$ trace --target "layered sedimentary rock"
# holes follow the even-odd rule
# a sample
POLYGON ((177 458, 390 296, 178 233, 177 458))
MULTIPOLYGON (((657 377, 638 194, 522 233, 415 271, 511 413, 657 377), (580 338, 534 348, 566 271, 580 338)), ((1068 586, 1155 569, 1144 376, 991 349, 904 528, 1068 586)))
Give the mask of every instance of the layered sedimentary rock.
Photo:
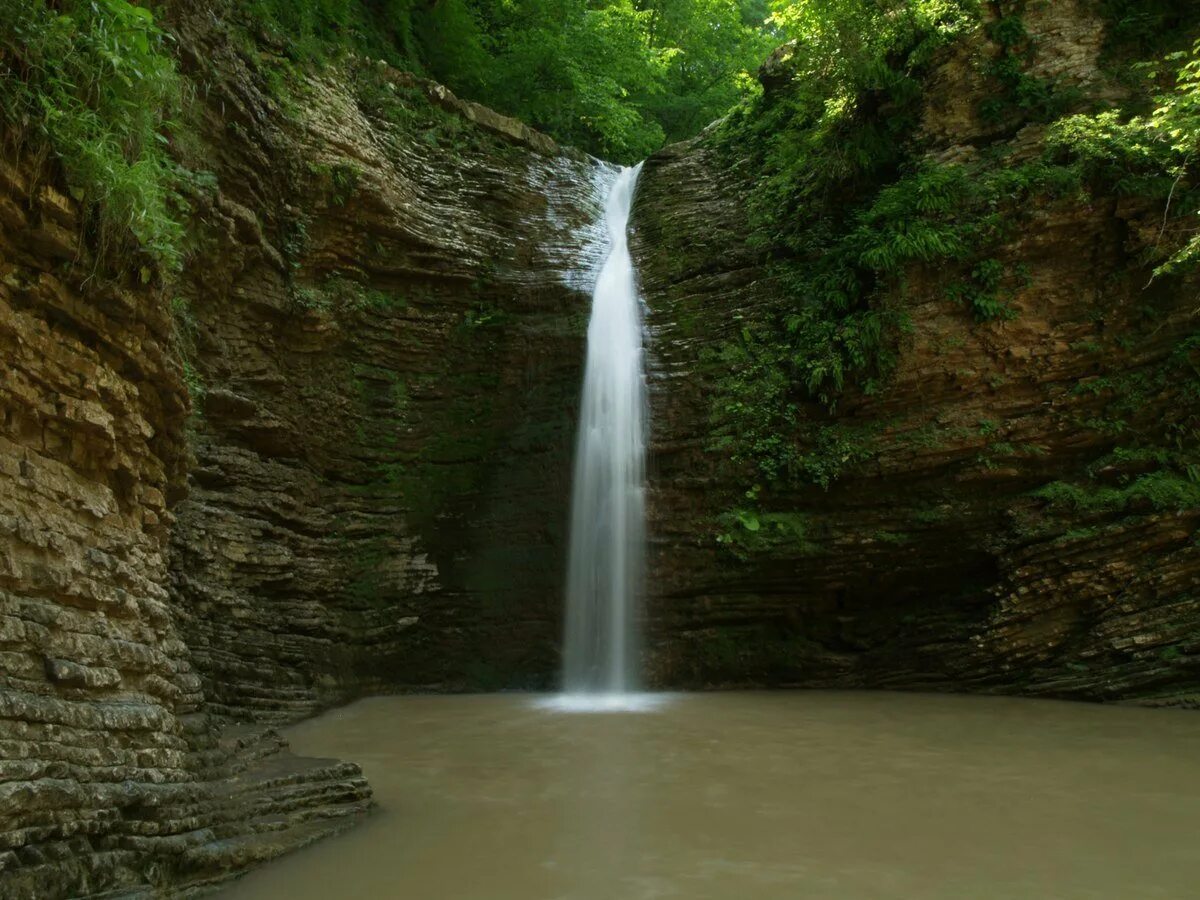
POLYGON ((188 68, 207 85, 212 126, 226 129, 211 149, 219 188, 202 209, 204 257, 179 291, 190 307, 191 352, 206 394, 192 426, 190 492, 173 531, 172 601, 212 705, 234 718, 284 722, 366 689, 546 687, 557 670, 569 474, 588 301, 581 288, 595 252, 604 167, 490 111, 457 100, 444 89, 367 62, 296 86, 292 109, 282 108, 250 65, 202 18, 178 22, 188 68))
POLYGON ((439 87, 363 62, 352 80, 344 70, 293 82, 286 97, 267 89, 261 58, 199 4, 179 3, 169 10, 185 74, 197 86, 190 165, 203 172, 191 196, 192 257, 168 291, 90 255, 83 212, 61 192, 55 167, 22 157, 0 172, 0 401, 0 895, 39 898, 207 887, 245 867, 353 823, 370 805, 370 789, 354 763, 295 758, 270 728, 367 690, 542 685, 556 671, 562 550, 589 267, 603 166, 439 87))
MULTIPOLYGON (((1036 490, 1057 481, 1103 492, 1155 467, 1153 461, 1099 462, 1134 434, 1155 434, 1167 422, 1195 423, 1196 280, 1152 278, 1145 251, 1163 238, 1163 209, 1131 197, 1047 200, 1013 214, 1019 223, 998 253, 1002 262, 1030 273, 1012 298, 1013 320, 981 324, 946 294, 946 273, 914 269, 889 302, 905 312, 913 330, 899 339, 899 364, 886 386, 870 396, 851 389, 832 415, 810 403, 800 442, 833 424, 860 441, 846 450, 848 469, 830 489, 800 487, 771 496, 769 512, 788 516, 789 533, 753 554, 736 554, 716 543, 720 514, 745 503, 742 493, 754 479, 712 445, 712 398, 723 370, 715 354, 744 327, 794 302, 772 278, 769 263, 748 247, 745 197, 753 176, 704 136, 649 159, 634 216, 635 248, 646 295, 653 352, 652 392, 650 665, 659 684, 699 686, 777 684, 997 691, 1189 704, 1200 691, 1200 510, 1189 504, 1053 504, 1036 490), (1124 396, 1126 410, 1114 422, 1113 403, 1124 396)), ((979 118, 982 70, 970 45, 947 58, 933 76, 919 141, 931 160, 968 160, 1002 145, 1017 158, 1041 152, 1041 128, 1032 125, 1015 134, 979 118)), ((1061 79, 1087 97, 1121 91, 1101 75, 1102 22, 1082 4, 1031 6, 1026 25, 1040 38, 1032 72, 1061 79)))
POLYGON ((226 728, 206 713, 204 695, 167 589, 167 541, 173 518, 169 508, 184 490, 186 400, 166 300, 154 292, 110 279, 82 247, 80 213, 71 199, 32 179, 38 168, 23 158, 0 171, 0 411, 0 892, 5 898, 79 896, 115 889, 148 890, 169 884, 198 886, 226 877, 232 869, 337 830, 368 806, 370 791, 354 764, 293 758, 275 735, 263 727, 226 728))

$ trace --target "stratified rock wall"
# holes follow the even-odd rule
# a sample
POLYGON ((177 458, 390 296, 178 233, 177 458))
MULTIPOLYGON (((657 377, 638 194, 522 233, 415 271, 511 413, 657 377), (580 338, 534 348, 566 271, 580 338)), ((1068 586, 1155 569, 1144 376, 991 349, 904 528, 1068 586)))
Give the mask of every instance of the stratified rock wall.
POLYGON ((356 765, 292 758, 275 735, 261 728, 222 731, 207 713, 201 687, 167 589, 167 540, 173 517, 169 508, 183 491, 185 397, 167 303, 159 292, 117 283, 90 258, 82 241, 80 213, 73 201, 33 178, 39 167, 25 157, 0 168, 0 561, 0 894, 6 898, 51 898, 219 880, 250 860, 265 859, 339 828, 365 809, 371 795, 356 765))
MULTIPOLYGON (((744 559, 717 544, 718 516, 742 504, 749 475, 734 470, 712 446, 711 399, 722 370, 716 351, 762 313, 791 303, 760 257, 748 249, 744 196, 754 174, 727 162, 704 137, 657 153, 647 162, 634 214, 634 248, 647 300, 652 354, 650 665, 658 684, 708 686, 776 684, 996 691, 1185 703, 1200 694, 1200 509, 1057 512, 1030 493, 1051 482, 1109 478, 1116 485, 1129 468, 1096 473, 1094 464, 1120 442, 1098 422, 1115 386, 1131 382, 1148 394, 1124 427, 1149 433, 1196 401, 1185 385, 1195 358, 1179 350, 1196 329, 1196 280, 1150 281, 1150 270, 1135 263, 1161 235, 1162 213, 1135 198, 1047 201, 1027 210, 999 257, 1031 274, 1012 302, 1017 316, 1010 322, 979 324, 946 294, 938 272, 914 270, 891 302, 908 314, 914 330, 902 340, 898 371, 873 397, 849 392, 832 418, 813 404, 810 424, 844 426, 873 450, 827 491, 816 486, 772 498, 770 510, 793 517, 795 535, 744 559)), ((922 140, 932 160, 973 160, 983 145, 1000 141, 1016 156, 1039 153, 1041 130, 1034 125, 1013 137, 989 132, 976 116, 981 86, 969 45, 933 75, 922 140)), ((1032 65, 1098 96, 1114 90, 1099 73, 1102 24, 1089 7, 1069 3, 1031 6, 1026 23, 1043 49, 1032 65)))
MULTIPOLYGON (((42 898, 207 888, 243 868, 350 824, 370 805, 370 790, 355 764, 293 758, 271 728, 370 690, 548 687, 556 676, 570 473, 590 274, 604 250, 599 213, 610 169, 429 83, 359 59, 304 76, 250 46, 204 3, 178 0, 166 12, 186 77, 196 86, 188 164, 195 171, 190 263, 169 291, 119 276, 90 255, 81 213, 50 166, 22 156, 0 166, 0 897, 42 898)), ((912 270, 899 303, 914 323, 887 389, 869 396, 849 391, 833 420, 814 406, 812 424, 835 423, 869 436, 873 454, 834 485, 769 498, 798 527, 759 554, 734 554, 714 541, 718 516, 739 503, 746 480, 712 449, 710 406, 721 368, 712 351, 788 301, 747 239, 745 197, 755 173, 728 164, 705 137, 661 151, 643 169, 632 227, 648 310, 652 387, 650 673, 660 686, 789 685, 961 689, 1188 703, 1200 687, 1200 509, 1060 510, 1030 492, 1053 481, 1121 480, 1137 462, 1098 468, 1115 439, 1095 424, 1118 381, 1138 380, 1143 400, 1124 425, 1149 431, 1195 398, 1170 367, 1193 363, 1179 348, 1195 331, 1196 281, 1150 281, 1134 260, 1161 236, 1161 213, 1136 198, 1044 201, 1024 211, 1023 227, 999 255, 1030 270, 1009 323, 978 324, 943 292, 938 272, 912 270)), ((1019 156, 1039 151, 1038 128, 1003 135, 973 115, 979 73, 960 55, 935 75, 921 133, 931 160, 969 160, 997 141, 1019 156)), ((1101 38, 1087 7, 1068 2, 1031 7, 1028 23, 1053 51, 1032 64, 1096 97, 1118 90, 1096 68, 1101 38)))
POLYGON ((596 223, 608 168, 431 84, 373 65, 292 82, 287 99, 267 89, 258 60, 205 5, 180 2, 169 12, 186 76, 197 85, 190 166, 205 171, 192 196, 192 258, 167 291, 91 258, 82 212, 58 190, 55 167, 22 156, 0 171, 0 897, 37 899, 201 888, 356 821, 370 804, 370 789, 354 763, 297 759, 271 729, 363 691, 429 686, 454 689, 546 684, 556 671, 562 552, 589 269, 603 248, 596 223))
POLYGON ((218 190, 205 201, 202 257, 179 292, 191 308, 192 358, 206 391, 192 426, 195 462, 173 534, 172 596, 213 708, 234 718, 285 722, 365 690, 548 687, 556 672, 570 469, 587 312, 587 269, 593 265, 606 167, 433 85, 367 63, 298 85, 289 109, 268 94, 259 74, 203 16, 178 23, 190 75, 206 85, 218 190))

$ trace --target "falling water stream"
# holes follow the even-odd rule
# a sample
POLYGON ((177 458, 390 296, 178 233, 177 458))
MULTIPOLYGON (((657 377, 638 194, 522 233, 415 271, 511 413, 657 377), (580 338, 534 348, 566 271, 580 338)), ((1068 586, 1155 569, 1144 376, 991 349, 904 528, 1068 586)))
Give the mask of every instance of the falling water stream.
POLYGON ((562 706, 569 708, 619 708, 633 703, 638 689, 636 607, 642 584, 645 501, 646 388, 643 367, 643 326, 635 274, 626 233, 640 166, 619 170, 609 191, 604 213, 609 249, 596 281, 593 293, 574 474, 568 578, 562 706))

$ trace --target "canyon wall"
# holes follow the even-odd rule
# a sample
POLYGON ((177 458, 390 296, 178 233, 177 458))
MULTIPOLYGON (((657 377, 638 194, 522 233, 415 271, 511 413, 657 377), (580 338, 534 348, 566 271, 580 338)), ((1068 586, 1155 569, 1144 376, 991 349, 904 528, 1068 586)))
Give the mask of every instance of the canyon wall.
POLYGON ((442 88, 360 60, 322 75, 291 73, 286 91, 268 84, 272 49, 250 48, 204 4, 177 3, 167 12, 185 76, 196 87, 187 163, 202 174, 190 195, 190 261, 167 288, 91 255, 85 212, 60 190, 56 167, 26 153, 0 169, 0 375, 4 384, 0 463, 0 891, 7 899, 204 890, 246 867, 354 823, 370 806, 370 789, 354 763, 295 758, 271 728, 370 690, 545 687, 556 671, 566 507, 587 295, 605 167, 488 110, 459 101, 442 88))
POLYGON ((443 89, 365 61, 297 85, 290 110, 268 92, 257 71, 203 20, 177 23, 191 77, 208 85, 209 133, 219 190, 203 202, 202 256, 179 289, 188 306, 191 354, 205 394, 192 424, 190 494, 176 509, 170 594, 211 704, 234 718, 285 722, 366 690, 548 688, 557 670, 569 479, 587 311, 586 274, 595 245, 605 168, 487 110, 457 101, 443 89))
MULTIPOLYGON (((717 542, 722 514, 747 503, 742 494, 756 479, 714 445, 712 399, 726 370, 718 351, 752 325, 794 304, 761 251, 749 248, 746 198, 754 177, 709 133, 649 159, 633 219, 635 253, 644 285, 652 347, 650 663, 657 684, 694 686, 785 685, 986 691, 1188 704, 1200 697, 1200 510, 1185 485, 1181 497, 1140 496, 1107 504, 1099 498, 1159 466, 1151 458, 1112 459, 1113 450, 1137 436, 1162 433, 1162 447, 1173 447, 1170 428, 1195 427, 1198 412, 1196 278, 1152 278, 1146 251, 1163 238, 1163 208, 1134 196, 1046 199, 1009 212, 1016 226, 996 255, 1028 274, 1011 297, 1012 319, 981 324, 945 290, 956 273, 915 267, 887 299, 912 325, 898 340, 897 370, 876 392, 848 389, 833 414, 810 402, 797 441, 811 448, 825 428, 845 442, 842 474, 830 487, 796 485, 769 496, 757 545, 749 553, 717 542), (1045 487, 1065 484, 1065 503, 1053 503, 1045 487)), ((977 111, 983 88, 977 41, 946 57, 932 75, 919 141, 928 160, 1029 159, 1041 154, 1044 126, 1030 125, 1013 134, 982 121, 977 111)), ((1030 69, 1098 99, 1122 90, 1102 73, 1103 24, 1086 4, 1031 5, 1025 21, 1041 47, 1030 69)))
POLYGON ((9 899, 63 897, 176 885, 199 887, 223 879, 234 869, 339 830, 368 807, 370 792, 356 765, 292 757, 271 730, 251 724, 228 727, 207 712, 204 692, 168 589, 168 544, 174 505, 185 491, 187 402, 166 301, 156 292, 109 278, 81 246, 82 214, 73 201, 36 177, 38 166, 26 157, 0 167, 0 367, 2 424, 0 435, 0 894, 9 899))

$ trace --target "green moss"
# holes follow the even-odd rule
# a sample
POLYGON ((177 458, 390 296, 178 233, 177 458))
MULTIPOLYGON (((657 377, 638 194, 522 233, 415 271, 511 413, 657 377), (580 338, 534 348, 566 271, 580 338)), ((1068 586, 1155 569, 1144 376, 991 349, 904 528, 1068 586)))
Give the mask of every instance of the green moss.
POLYGON ((1186 511, 1200 508, 1200 471, 1185 473, 1165 470, 1132 477, 1124 486, 1113 487, 1091 484, 1085 485, 1057 482, 1044 486, 1033 495, 1052 506, 1085 513, 1120 511, 1147 507, 1155 511, 1186 511))
POLYGON ((393 311, 405 308, 408 301, 393 293, 369 287, 357 279, 341 273, 332 273, 318 283, 293 286, 292 297, 295 304, 299 309, 341 314, 363 311, 393 311))
POLYGON ((348 162, 316 163, 309 166, 310 173, 323 183, 333 205, 345 207, 357 189, 362 177, 362 171, 356 164, 348 162))

